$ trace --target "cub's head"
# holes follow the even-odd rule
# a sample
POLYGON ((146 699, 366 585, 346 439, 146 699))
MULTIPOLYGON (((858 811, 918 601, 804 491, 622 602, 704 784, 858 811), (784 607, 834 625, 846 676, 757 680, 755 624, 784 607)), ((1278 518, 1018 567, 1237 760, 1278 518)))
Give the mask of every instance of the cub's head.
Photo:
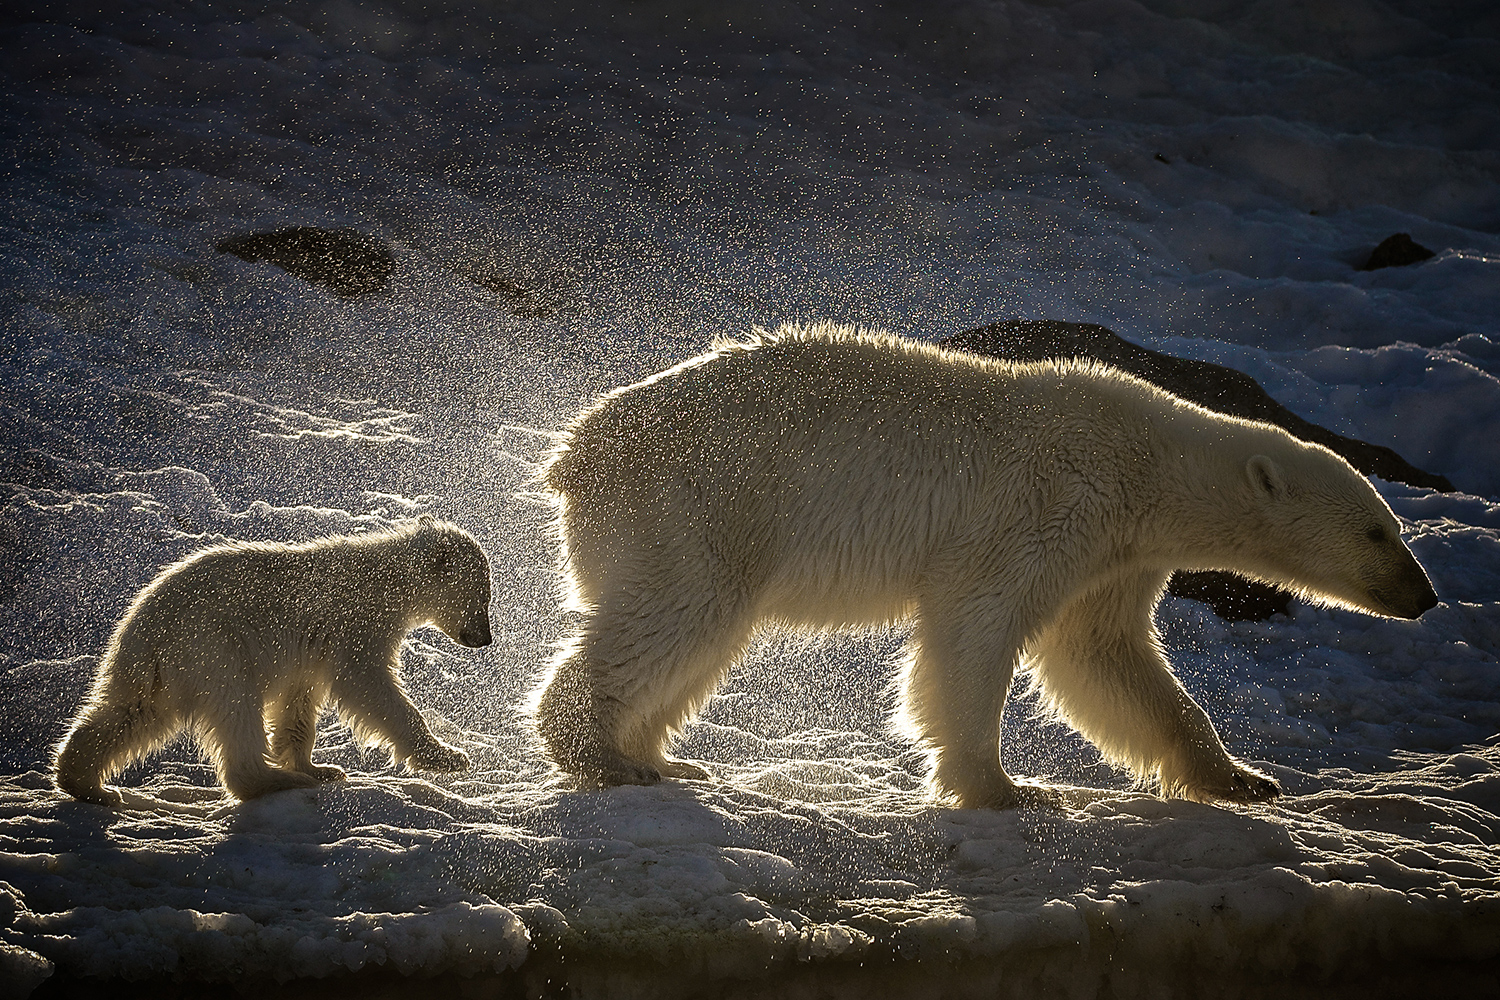
POLYGON ((424 515, 416 524, 410 543, 414 574, 417 584, 419 610, 436 627, 463 646, 484 647, 492 641, 488 611, 491 595, 490 568, 488 558, 473 537, 453 524, 424 515))
POLYGON ((1401 538, 1399 521, 1367 480, 1340 457, 1321 447, 1303 445, 1278 453, 1276 459, 1260 453, 1250 457, 1243 467, 1243 489, 1248 491, 1260 536, 1253 544, 1274 581, 1291 587, 1311 600, 1389 617, 1414 619, 1439 603, 1429 578, 1401 538))

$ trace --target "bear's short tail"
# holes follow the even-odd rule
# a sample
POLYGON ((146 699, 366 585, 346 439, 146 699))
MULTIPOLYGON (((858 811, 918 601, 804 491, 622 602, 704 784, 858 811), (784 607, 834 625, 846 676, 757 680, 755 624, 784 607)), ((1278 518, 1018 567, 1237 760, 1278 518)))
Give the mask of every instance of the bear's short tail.
POLYGON ((575 434, 570 433, 549 452, 541 468, 541 479, 552 492, 560 496, 577 498, 589 491, 590 484, 599 478, 596 461, 591 461, 591 456, 580 451, 581 443, 575 434))

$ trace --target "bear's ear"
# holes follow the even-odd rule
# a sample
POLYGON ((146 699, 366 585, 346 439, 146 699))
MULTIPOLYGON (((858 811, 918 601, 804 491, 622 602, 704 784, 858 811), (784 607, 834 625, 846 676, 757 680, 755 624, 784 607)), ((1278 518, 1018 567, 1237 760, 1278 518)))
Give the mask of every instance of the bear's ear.
POLYGON ((1275 461, 1265 455, 1255 455, 1248 460, 1245 469, 1246 475, 1252 488, 1257 495, 1267 500, 1276 500, 1285 497, 1286 484, 1282 470, 1275 461))
POLYGON ((424 513, 419 516, 418 521, 419 525, 426 527, 430 527, 436 523, 435 517, 429 513, 424 513))

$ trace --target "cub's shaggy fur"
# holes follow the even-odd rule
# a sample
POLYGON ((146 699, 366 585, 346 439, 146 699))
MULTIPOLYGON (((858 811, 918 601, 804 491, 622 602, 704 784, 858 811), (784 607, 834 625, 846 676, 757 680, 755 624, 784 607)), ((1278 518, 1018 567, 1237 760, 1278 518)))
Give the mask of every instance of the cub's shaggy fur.
POLYGON ((1158 642, 1152 613, 1173 569, 1224 569, 1290 587, 1318 602, 1411 619, 1437 603, 1428 578, 1402 542, 1396 518, 1370 484, 1340 457, 1274 427, 1213 414, 1111 368, 1085 362, 1006 364, 888 336, 819 326, 785 328, 717 349, 602 398, 575 418, 544 472, 557 501, 563 569, 584 624, 557 657, 535 699, 535 725, 556 764, 604 783, 650 783, 664 776, 704 778, 701 767, 666 757, 667 742, 715 689, 763 621, 817 630, 911 619, 915 624, 902 677, 901 721, 932 751, 935 791, 965 806, 1006 807, 1024 796, 999 762, 1000 715, 1016 669, 1026 662, 1051 708, 1117 762, 1171 794, 1202 800, 1261 800, 1279 793, 1274 781, 1230 757, 1207 716, 1176 681, 1158 642))
POLYGON ((206 548, 165 569, 137 595, 116 629, 100 664, 91 693, 56 754, 57 785, 79 799, 118 806, 122 796, 102 782, 187 728, 213 759, 223 785, 240 800, 344 777, 342 769, 311 763, 319 710, 330 701, 364 741, 389 745, 396 759, 423 770, 454 771, 468 767, 466 754, 435 739, 398 678, 400 646, 409 630, 431 623, 466 647, 489 644, 490 575, 487 558, 473 538, 455 526, 426 516, 383 532, 331 537, 300 544, 238 543, 206 548))

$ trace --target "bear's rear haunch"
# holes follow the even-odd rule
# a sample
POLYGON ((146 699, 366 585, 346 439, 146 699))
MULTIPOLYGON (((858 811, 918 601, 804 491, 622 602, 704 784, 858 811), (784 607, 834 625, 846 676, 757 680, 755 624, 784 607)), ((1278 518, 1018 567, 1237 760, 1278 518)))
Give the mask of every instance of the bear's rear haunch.
POLYGON ((1210 413, 1107 366, 1075 362, 1012 364, 955 353, 899 338, 818 326, 790 327, 727 345, 602 398, 576 418, 545 467, 545 481, 558 498, 561 561, 582 626, 560 652, 536 698, 536 726, 554 761, 568 772, 610 784, 707 777, 701 767, 666 756, 667 743, 714 691, 764 621, 815 630, 913 620, 902 676, 899 721, 932 752, 935 792, 966 807, 1007 807, 1037 791, 1016 785, 999 762, 1000 718, 1014 674, 1024 657, 1052 710, 1143 781, 1158 779, 1162 793, 1200 800, 1257 801, 1278 795, 1277 783, 1234 759, 1163 657, 1152 615, 1172 570, 1225 569, 1292 588, 1314 602, 1413 619, 1437 603, 1432 585, 1400 538, 1398 520, 1368 482, 1340 457, 1270 426, 1210 413))

